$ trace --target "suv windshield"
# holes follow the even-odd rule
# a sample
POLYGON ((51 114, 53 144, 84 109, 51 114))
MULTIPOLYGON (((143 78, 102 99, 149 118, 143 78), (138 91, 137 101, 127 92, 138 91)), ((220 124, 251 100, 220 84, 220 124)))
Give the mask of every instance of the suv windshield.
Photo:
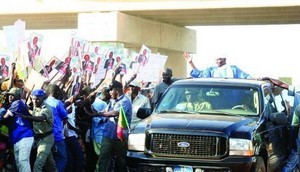
POLYGON ((245 87, 235 87, 213 86, 194 86, 188 85, 190 86, 181 86, 171 87, 166 93, 158 104, 156 109, 156 113, 175 112, 198 113, 214 114, 235 115, 255 116, 259 114, 259 96, 257 88, 245 87))

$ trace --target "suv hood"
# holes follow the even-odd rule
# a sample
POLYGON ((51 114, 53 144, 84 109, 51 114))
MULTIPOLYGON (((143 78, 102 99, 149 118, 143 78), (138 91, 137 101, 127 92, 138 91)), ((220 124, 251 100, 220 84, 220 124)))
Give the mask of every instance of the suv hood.
POLYGON ((162 129, 175 130, 179 129, 190 130, 201 130, 218 132, 222 132, 230 135, 231 131, 249 132, 249 130, 253 130, 258 118, 249 118, 241 116, 230 116, 207 114, 208 115, 200 114, 184 114, 180 115, 177 113, 169 113, 165 114, 153 114, 136 127, 142 126, 144 125, 148 129, 162 129))

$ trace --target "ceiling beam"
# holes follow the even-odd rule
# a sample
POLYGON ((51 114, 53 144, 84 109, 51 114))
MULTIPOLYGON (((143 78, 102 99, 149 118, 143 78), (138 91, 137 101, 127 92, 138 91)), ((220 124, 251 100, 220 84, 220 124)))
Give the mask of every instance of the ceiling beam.
POLYGON ((53 14, 26 14, 4 15, 0 15, 0 24, 1 30, 3 26, 12 25, 19 19, 26 22, 26 29, 32 30, 39 29, 77 29, 77 18, 78 14, 76 13, 57 13, 53 14))
POLYGON ((156 21, 184 27, 185 26, 223 25, 250 25, 273 24, 300 24, 300 3, 288 0, 283 1, 277 0, 271 2, 262 0, 258 1, 253 0, 251 3, 241 3, 246 1, 230 0, 226 1, 222 0, 214 1, 198 1, 194 0, 178 1, 167 0, 157 1, 145 0, 140 2, 135 0, 119 1, 112 0, 108 1, 82 1, 76 0, 72 1, 56 0, 47 0, 31 1, 35 2, 32 6, 24 0, 24 5, 13 5, 14 0, 1 2, 0 11, 0 30, 4 26, 13 25, 16 20, 20 19, 26 22, 26 29, 77 29, 78 21, 78 13, 100 12, 119 11, 126 14, 156 21))

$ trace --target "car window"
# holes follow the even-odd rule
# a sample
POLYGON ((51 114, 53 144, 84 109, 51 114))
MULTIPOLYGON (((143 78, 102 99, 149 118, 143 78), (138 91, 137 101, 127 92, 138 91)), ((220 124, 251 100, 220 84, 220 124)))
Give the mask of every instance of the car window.
POLYGON ((283 100, 281 95, 279 95, 281 94, 277 95, 274 97, 276 106, 278 112, 282 112, 286 111, 285 104, 284 100, 283 100))
POLYGON ((166 93, 164 97, 161 102, 160 100, 159 106, 159 110, 162 111, 169 110, 173 108, 177 103, 178 102, 182 99, 180 95, 178 94, 177 93, 178 90, 176 89, 170 89, 167 94, 166 93))
POLYGON ((275 89, 274 98, 277 110, 280 112, 282 112, 287 111, 286 106, 287 108, 286 103, 287 103, 283 98, 282 93, 283 89, 278 87, 276 88, 275 89))
POLYGON ((272 95, 271 91, 267 88, 264 88, 264 104, 265 110, 268 114, 278 112, 276 106, 274 99, 272 96, 272 95))
POLYGON ((246 115, 259 115, 259 93, 257 88, 248 87, 226 86, 213 86, 201 85, 197 86, 195 85, 188 85, 184 86, 180 85, 181 86, 176 86, 170 87, 164 96, 161 101, 157 106, 156 111, 159 113, 163 111, 170 111, 196 113, 209 113, 213 114, 220 113, 246 115))

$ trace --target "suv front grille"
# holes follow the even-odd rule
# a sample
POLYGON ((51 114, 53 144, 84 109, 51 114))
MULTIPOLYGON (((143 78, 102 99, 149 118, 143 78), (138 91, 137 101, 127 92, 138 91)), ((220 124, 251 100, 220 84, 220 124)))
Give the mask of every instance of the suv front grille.
POLYGON ((150 153, 155 156, 165 156, 178 157, 201 158, 216 158, 226 154, 226 138, 217 136, 197 135, 174 134, 156 133, 151 133, 150 136, 150 153))

